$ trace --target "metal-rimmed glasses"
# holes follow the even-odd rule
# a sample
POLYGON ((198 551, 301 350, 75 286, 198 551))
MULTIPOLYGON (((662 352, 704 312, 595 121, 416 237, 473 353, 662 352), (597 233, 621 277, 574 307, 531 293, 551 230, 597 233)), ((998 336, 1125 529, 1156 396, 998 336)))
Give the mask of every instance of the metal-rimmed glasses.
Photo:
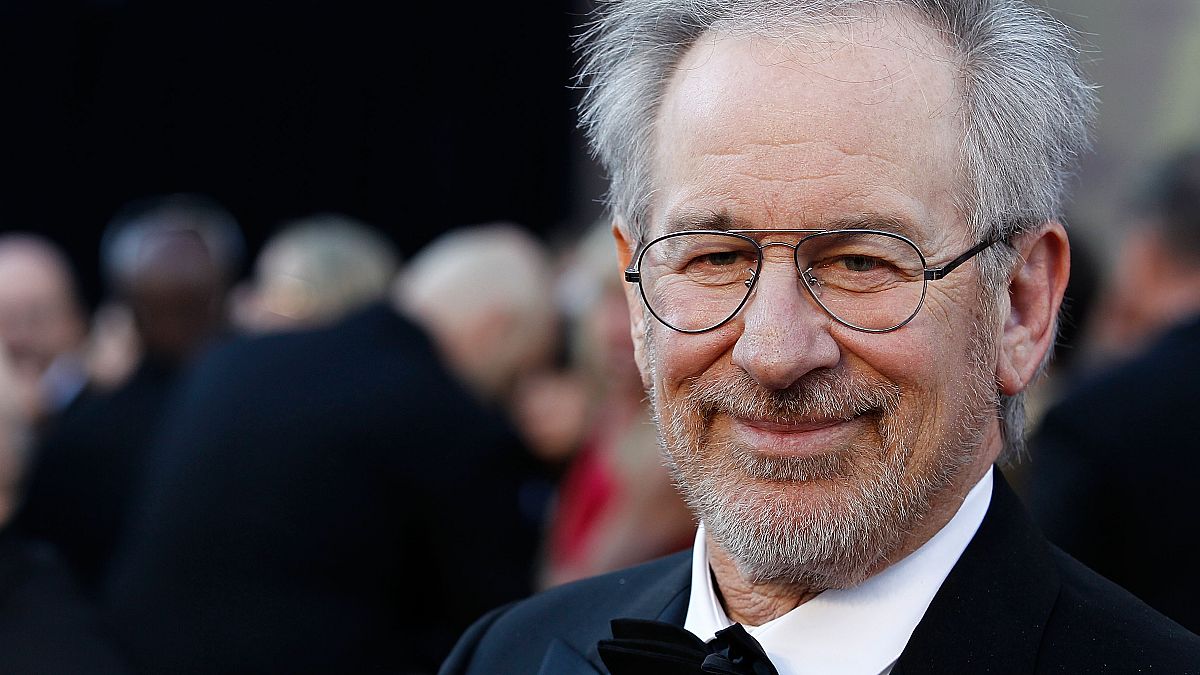
POLYGON ((984 240, 941 267, 928 268, 925 257, 913 240, 893 232, 865 229, 738 229, 734 230, 688 230, 669 233, 652 240, 638 249, 625 273, 625 281, 639 284, 642 297, 652 315, 667 327, 683 333, 701 333, 716 329, 733 319, 746 304, 762 272, 766 248, 781 247, 792 249, 795 265, 805 288, 818 305, 838 323, 859 331, 881 333, 897 330, 911 321, 921 309, 929 281, 941 279, 975 255, 996 243, 995 239, 984 240), (781 241, 760 241, 749 235, 776 235, 803 234, 795 244, 781 241))

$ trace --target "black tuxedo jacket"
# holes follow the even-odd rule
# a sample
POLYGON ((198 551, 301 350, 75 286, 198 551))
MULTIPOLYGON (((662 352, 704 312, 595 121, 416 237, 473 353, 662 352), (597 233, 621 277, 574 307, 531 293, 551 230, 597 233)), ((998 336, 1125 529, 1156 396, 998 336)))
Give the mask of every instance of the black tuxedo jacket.
MULTIPOLYGON (((893 670, 893 675, 989 673, 1016 675, 1026 673, 1200 673, 1200 639, 1048 544, 1032 524, 998 471, 992 501, 980 529, 938 592, 893 670)), ((440 671, 442 675, 485 674, 593 675, 607 672, 599 658, 595 643, 610 636, 609 620, 620 617, 643 618, 684 624, 690 588, 690 552, 685 552, 646 565, 561 587, 487 614, 466 633, 440 671)))

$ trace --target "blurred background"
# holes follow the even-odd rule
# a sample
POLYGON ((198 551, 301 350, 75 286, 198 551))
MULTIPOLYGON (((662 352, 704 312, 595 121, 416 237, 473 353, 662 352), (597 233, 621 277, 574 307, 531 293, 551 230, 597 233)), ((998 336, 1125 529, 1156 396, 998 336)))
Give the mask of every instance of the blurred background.
POLYGON ((300 2, 285 7, 266 2, 6 1, 0 4, 0 81, 7 103, 0 115, 5 160, 0 175, 0 228, 43 231, 64 246, 79 267, 89 299, 96 300, 96 255, 101 229, 119 207, 134 198, 181 191, 206 194, 238 216, 252 254, 282 221, 318 212, 336 211, 378 225, 408 254, 452 225, 511 218, 542 233, 575 219, 595 195, 583 197, 575 186, 578 145, 573 129, 570 36, 577 19, 567 1, 540 4, 537 12, 519 12, 493 2, 435 3, 406 9, 399 18, 384 5, 362 2, 300 2))
MULTIPOLYGON (((367 2, 0 0, 0 419, 0 662, 4 672, 431 672, 460 631, 488 607, 545 587, 690 546, 694 526, 661 467, 631 348, 614 251, 600 204, 605 184, 575 127, 572 41, 589 9, 588 0, 554 0, 523 11, 495 2, 428 3, 403 8, 367 2), (422 645, 400 668, 396 645, 422 645), (16 666, 12 644, 27 658, 27 671, 16 666)), ((1052 416, 1011 476, 1058 542, 1196 631, 1200 593, 1189 571, 1139 570, 1136 559, 1172 540, 1196 535, 1190 504, 1154 506, 1146 495, 1189 494, 1163 487, 1195 472, 1155 454, 1162 473, 1126 481, 1130 441, 1121 440, 1108 461, 1062 445, 1084 433, 1066 423, 1072 399, 1200 312, 1200 4, 1193 0, 1054 0, 1051 11, 1084 34, 1086 66, 1103 100, 1093 153, 1084 158, 1069 210, 1073 271, 1057 359, 1029 400, 1031 430, 1052 416), (1144 524, 1163 511, 1187 516, 1149 533, 1144 524), (1194 153, 1164 170, 1163 162, 1190 147, 1194 153)), ((1166 357, 1161 380, 1124 382, 1114 400, 1159 389, 1176 403, 1194 407, 1195 326, 1166 357)), ((1128 424, 1161 429, 1175 456, 1200 456, 1192 435, 1148 414, 1128 424)), ((1119 421, 1120 412, 1089 401, 1075 417, 1119 421)))

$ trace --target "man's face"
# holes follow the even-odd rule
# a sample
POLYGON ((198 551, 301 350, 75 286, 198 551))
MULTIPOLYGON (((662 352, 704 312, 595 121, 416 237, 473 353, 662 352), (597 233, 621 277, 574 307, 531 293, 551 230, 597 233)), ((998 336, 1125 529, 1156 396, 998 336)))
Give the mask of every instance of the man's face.
MULTIPOLYGON (((787 248, 770 247, 753 293, 736 319, 710 333, 681 334, 645 318, 639 298, 631 297, 632 318, 647 325, 642 361, 669 461, 690 503, 703 520, 713 541, 747 578, 834 587, 858 583, 890 554, 906 553, 930 510, 951 510, 996 456, 1001 445, 995 417, 995 332, 973 262, 929 286, 923 309, 908 325, 891 333, 869 334, 838 325, 807 295, 787 248)), ((930 266, 942 265, 975 244, 953 199, 958 182, 959 99, 947 52, 929 29, 886 13, 880 20, 810 36, 809 48, 790 51, 777 41, 709 35, 686 55, 669 86, 657 123, 654 208, 648 236, 720 223, 743 229, 831 228, 847 221, 889 222, 919 245, 930 266)), ((796 235, 765 235, 759 240, 796 242, 796 235)))
POLYGON ((0 253, 0 342, 8 348, 13 370, 19 380, 27 386, 34 386, 54 359, 79 347, 83 339, 83 322, 71 296, 70 282, 56 260, 40 251, 19 245, 0 253))

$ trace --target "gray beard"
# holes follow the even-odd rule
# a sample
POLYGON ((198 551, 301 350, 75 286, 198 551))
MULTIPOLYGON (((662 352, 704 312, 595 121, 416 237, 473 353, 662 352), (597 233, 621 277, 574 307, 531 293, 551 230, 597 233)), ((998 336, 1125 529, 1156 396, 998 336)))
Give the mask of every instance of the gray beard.
MULTIPOLYGON (((935 497, 948 488, 975 456, 981 442, 986 406, 976 404, 987 389, 987 377, 978 377, 951 438, 945 439, 927 466, 909 468, 913 453, 897 424, 901 393, 896 384, 826 370, 811 372, 787 390, 766 391, 740 370, 718 380, 695 381, 685 398, 664 405, 653 390, 650 395, 665 456, 675 482, 690 507, 704 523, 709 536, 728 554, 742 576, 753 583, 799 584, 813 591, 853 586, 864 580, 904 544, 905 537, 925 518, 935 497), (733 442, 712 438, 712 423, 717 415, 762 418, 784 422, 836 418, 849 420, 857 416, 873 422, 874 440, 862 441, 812 457, 763 457, 733 442)), ((653 381, 657 381, 654 354, 650 358, 653 381)))

